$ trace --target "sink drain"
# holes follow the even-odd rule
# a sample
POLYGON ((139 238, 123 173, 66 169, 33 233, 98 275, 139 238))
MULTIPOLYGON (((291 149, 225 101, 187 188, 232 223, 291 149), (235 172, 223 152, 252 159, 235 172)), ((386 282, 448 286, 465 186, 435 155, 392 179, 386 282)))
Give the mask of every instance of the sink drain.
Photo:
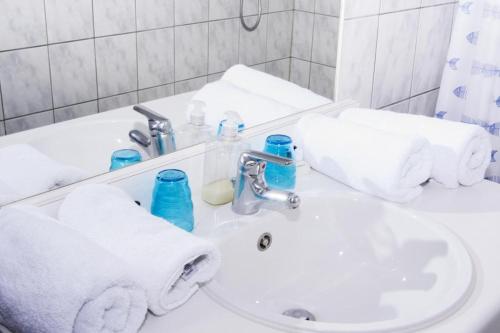
POLYGON ((263 233, 258 239, 257 243, 257 247, 259 251, 265 251, 270 248, 270 247, 272 243, 272 235, 269 233, 263 233))
POLYGON ((283 315, 286 316, 302 320, 311 321, 316 321, 316 319, 314 315, 310 312, 304 309, 290 309, 283 312, 283 315))

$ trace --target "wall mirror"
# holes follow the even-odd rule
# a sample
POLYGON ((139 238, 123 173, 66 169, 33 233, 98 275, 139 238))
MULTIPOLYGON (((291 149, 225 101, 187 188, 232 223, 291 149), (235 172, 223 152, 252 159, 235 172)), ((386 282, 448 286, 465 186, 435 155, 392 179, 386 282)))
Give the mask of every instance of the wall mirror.
POLYGON ((189 123, 202 110, 213 139, 221 120, 234 117, 243 130, 287 115, 328 104, 335 100, 336 90, 335 83, 342 7, 341 0, 112 0, 22 0, 0 2, 0 12, 4 13, 0 25, 0 206, 108 172, 113 169, 112 156, 134 162, 143 161, 200 143, 202 138, 191 135, 189 123), (168 146, 174 132, 174 146, 168 146), (143 109, 134 110, 134 106, 141 104, 143 109))

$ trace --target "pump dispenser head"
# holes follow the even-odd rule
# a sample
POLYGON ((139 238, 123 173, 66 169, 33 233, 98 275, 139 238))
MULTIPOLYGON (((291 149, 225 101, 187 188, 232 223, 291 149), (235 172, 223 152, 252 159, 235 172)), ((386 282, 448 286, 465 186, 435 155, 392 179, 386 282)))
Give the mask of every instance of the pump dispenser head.
POLYGON ((189 122, 194 125, 198 126, 202 126, 205 125, 205 113, 206 105, 203 101, 191 101, 189 107, 189 122))
POLYGON ((233 120, 229 119, 228 119, 221 122, 221 127, 220 136, 226 138, 234 138, 238 136, 238 123, 233 120))

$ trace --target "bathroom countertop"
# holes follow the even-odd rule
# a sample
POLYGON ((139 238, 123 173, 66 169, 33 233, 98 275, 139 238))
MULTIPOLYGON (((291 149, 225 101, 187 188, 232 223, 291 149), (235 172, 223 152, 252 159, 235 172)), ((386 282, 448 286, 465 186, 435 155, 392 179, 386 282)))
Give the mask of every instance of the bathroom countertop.
MULTIPOLYGON (((498 259, 500 252, 500 185, 486 181, 471 187, 462 187, 455 190, 444 189, 441 185, 432 182, 426 185, 423 194, 412 203, 399 206, 426 216, 445 225, 459 236, 464 242, 469 250, 474 262, 476 277, 474 289, 466 304, 457 312, 441 322, 420 331, 428 333, 448 332, 459 333, 481 332, 486 333, 500 332, 500 265, 498 259)), ((189 333, 234 332, 243 333, 250 332, 275 333, 279 331, 240 316, 224 308, 210 298, 201 290, 187 304, 167 315, 162 317, 149 316, 140 333, 158 333, 172 330, 178 333, 189 333)), ((352 191, 352 190, 332 180, 330 185, 338 191, 352 191)))

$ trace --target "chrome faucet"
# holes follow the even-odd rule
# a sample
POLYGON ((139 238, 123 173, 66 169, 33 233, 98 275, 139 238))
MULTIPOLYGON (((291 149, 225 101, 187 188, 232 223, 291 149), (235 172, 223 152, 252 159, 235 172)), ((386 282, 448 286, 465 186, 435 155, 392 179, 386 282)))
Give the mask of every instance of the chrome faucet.
POLYGON ((176 151, 175 135, 170 120, 162 116, 150 109, 142 105, 135 105, 133 109, 148 118, 149 132, 149 136, 136 129, 129 132, 129 136, 131 140, 144 147, 149 148, 154 140, 154 152, 156 156, 164 155, 176 151))
POLYGON ((264 178, 264 173, 267 163, 270 162, 286 166, 292 164, 293 160, 283 158, 255 151, 248 151, 241 154, 238 163, 238 169, 235 184, 235 190, 232 205, 232 210, 236 213, 242 215, 252 215, 259 211, 263 204, 272 202, 281 203, 286 207, 290 209, 297 209, 300 205, 301 201, 299 196, 291 192, 270 189, 267 184, 264 178))

